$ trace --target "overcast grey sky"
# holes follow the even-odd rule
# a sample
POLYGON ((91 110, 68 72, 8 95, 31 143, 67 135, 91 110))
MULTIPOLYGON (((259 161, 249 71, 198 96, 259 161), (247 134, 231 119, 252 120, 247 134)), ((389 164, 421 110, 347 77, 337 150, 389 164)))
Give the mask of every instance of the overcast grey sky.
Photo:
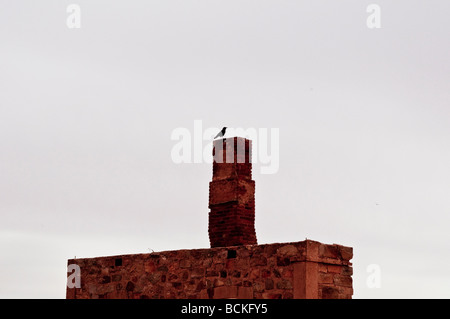
POLYGON ((256 185, 256 234, 260 244, 311 239, 326 243, 336 243, 354 247, 354 298, 450 298, 450 233, 450 1, 369 1, 231 0, 62 1, 0 1, 0 298, 65 298, 66 264, 69 258, 208 247, 208 186, 212 173, 211 164, 175 164, 171 158, 173 129, 182 127, 193 131, 195 120, 201 120, 204 127, 279 128, 279 170, 274 174, 260 174, 258 163, 253 166, 256 185), (366 7, 373 2, 381 7, 381 29, 368 29, 366 7), (71 29, 66 25, 68 4, 75 3, 81 7, 81 29, 71 29), (375 264, 380 270, 381 288, 369 288, 367 266, 375 264))

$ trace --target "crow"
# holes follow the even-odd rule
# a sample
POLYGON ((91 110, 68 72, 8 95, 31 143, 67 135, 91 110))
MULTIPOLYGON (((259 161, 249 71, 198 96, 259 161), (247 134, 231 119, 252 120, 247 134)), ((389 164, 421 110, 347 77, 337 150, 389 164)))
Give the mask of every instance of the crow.
POLYGON ((225 134, 225 130, 226 132, 227 127, 223 127, 222 130, 213 138, 216 139, 218 137, 223 137, 225 134))

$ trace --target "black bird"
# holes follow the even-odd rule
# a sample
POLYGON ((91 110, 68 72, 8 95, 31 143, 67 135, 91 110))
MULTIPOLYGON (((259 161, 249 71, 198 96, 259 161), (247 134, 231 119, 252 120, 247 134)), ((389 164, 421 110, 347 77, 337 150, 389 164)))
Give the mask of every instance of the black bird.
POLYGON ((223 137, 225 134, 225 130, 226 132, 227 127, 223 127, 222 130, 213 138, 216 139, 218 137, 223 137))

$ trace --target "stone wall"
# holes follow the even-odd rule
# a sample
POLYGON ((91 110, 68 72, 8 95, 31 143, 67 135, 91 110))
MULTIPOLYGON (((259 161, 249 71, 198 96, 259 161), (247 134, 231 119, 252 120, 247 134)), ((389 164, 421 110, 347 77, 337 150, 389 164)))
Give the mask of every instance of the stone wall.
POLYGON ((352 284, 352 266, 350 261, 353 255, 352 248, 334 244, 328 245, 309 240, 299 242, 258 245, 248 245, 188 250, 169 251, 147 254, 138 254, 68 260, 68 266, 74 264, 80 267, 81 288, 67 288, 67 299, 121 298, 194 299, 215 299, 238 298, 244 299, 339 298, 351 298, 353 293, 352 284))

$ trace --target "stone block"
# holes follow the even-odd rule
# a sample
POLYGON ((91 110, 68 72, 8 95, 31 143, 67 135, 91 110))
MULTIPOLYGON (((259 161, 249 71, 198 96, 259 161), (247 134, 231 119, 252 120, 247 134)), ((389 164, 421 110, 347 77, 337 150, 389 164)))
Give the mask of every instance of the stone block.
POLYGON ((323 273, 319 273, 319 277, 318 275, 319 280, 319 284, 333 284, 333 274, 323 273))
POLYGON ((350 289, 352 286, 352 277, 343 275, 335 275, 334 278, 334 284, 337 286, 349 287, 350 289))
POLYGON ((250 287, 238 287, 238 291, 237 298, 240 299, 253 299, 253 289, 250 287))
POLYGON ((222 287, 218 287, 214 288, 214 292, 213 297, 215 299, 224 299, 237 298, 238 294, 238 287, 234 286, 220 286, 222 287))
POLYGON ((293 286, 290 280, 285 279, 281 279, 283 280, 278 281, 276 285, 277 288, 280 289, 292 289, 293 287, 293 286))
POLYGON ((328 273, 332 273, 339 274, 342 272, 342 266, 340 265, 328 265, 327 268, 328 273))
POLYGON ((294 256, 299 254, 299 250, 293 245, 287 245, 280 247, 277 251, 278 255, 285 257, 286 256, 294 256))

